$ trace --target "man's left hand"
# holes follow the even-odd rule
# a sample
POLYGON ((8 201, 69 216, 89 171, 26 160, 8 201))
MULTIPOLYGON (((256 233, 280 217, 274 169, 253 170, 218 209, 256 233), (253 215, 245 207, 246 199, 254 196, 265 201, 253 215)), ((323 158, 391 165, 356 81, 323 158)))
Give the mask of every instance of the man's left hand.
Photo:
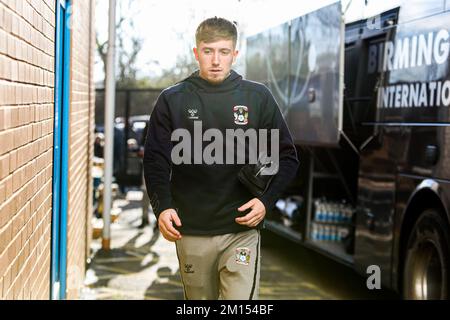
POLYGON ((258 198, 254 198, 240 207, 239 206, 238 211, 242 212, 248 209, 252 209, 246 216, 236 218, 235 221, 239 224, 244 225, 250 227, 256 227, 264 218, 266 214, 266 210, 264 205, 258 198))

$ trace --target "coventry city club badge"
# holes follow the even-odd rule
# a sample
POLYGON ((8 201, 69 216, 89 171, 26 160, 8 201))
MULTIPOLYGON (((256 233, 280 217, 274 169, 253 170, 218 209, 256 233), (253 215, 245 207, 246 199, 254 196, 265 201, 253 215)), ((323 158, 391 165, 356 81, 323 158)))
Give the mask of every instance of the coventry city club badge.
POLYGON ((236 262, 237 264, 248 265, 250 264, 250 249, 248 248, 237 248, 236 251, 236 262))
POLYGON ((240 125, 244 125, 248 124, 248 107, 244 106, 234 106, 233 109, 234 116, 234 120, 235 124, 240 125))

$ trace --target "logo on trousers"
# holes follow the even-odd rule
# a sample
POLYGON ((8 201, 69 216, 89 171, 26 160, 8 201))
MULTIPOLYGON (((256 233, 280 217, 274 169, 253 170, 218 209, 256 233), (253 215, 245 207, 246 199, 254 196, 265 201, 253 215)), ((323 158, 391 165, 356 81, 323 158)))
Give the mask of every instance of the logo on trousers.
POLYGON ((237 248, 236 251, 236 263, 238 264, 245 265, 249 265, 250 263, 250 249, 248 248, 237 248))
POLYGON ((193 266, 192 264, 185 264, 184 267, 184 272, 187 273, 194 273, 193 266))

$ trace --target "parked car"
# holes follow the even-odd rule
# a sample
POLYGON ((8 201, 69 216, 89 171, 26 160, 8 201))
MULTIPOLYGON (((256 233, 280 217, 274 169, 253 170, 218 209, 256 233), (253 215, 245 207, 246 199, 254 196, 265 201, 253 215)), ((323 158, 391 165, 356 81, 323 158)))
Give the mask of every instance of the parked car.
POLYGON ((125 135, 125 117, 119 117, 115 119, 115 145, 116 149, 115 156, 117 163, 115 167, 115 174, 117 182, 122 190, 124 187, 137 186, 142 186, 142 158, 140 152, 145 140, 144 133, 146 125, 149 119, 149 115, 139 115, 135 116, 130 116, 128 123, 128 131, 125 135))
MULTIPOLYGON (((142 154, 143 144, 145 140, 144 133, 146 125, 149 119, 149 115, 137 115, 129 117, 127 135, 125 131, 125 117, 116 117, 114 125, 114 147, 113 174, 122 192, 125 187, 137 186, 141 186, 142 182, 142 154)), ((104 125, 96 125, 95 130, 96 136, 94 148, 96 157, 103 158, 104 138, 104 125)))

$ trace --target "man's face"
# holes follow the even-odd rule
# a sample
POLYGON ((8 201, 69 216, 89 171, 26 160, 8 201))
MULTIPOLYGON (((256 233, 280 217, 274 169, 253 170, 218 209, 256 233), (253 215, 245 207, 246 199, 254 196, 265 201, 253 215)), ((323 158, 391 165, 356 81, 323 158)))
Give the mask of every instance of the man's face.
POLYGON ((198 47, 193 49, 194 51, 195 57, 199 64, 200 77, 211 83, 218 84, 225 80, 225 79, 229 74, 232 64, 235 62, 238 52, 234 47, 232 40, 218 40, 218 41, 209 43, 201 42, 198 47))

